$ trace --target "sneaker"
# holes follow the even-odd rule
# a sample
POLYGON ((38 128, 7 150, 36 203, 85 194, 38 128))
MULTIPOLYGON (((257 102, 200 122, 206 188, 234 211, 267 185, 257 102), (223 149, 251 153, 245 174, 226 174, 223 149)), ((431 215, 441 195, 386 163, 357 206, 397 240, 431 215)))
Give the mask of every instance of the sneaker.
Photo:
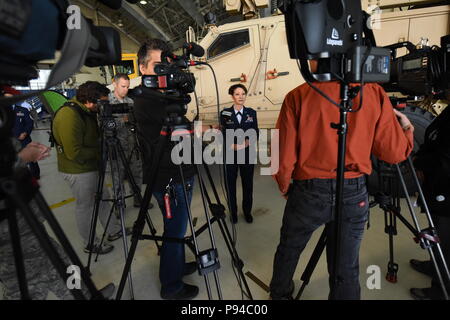
POLYGON ((109 244, 102 244, 104 245, 100 247, 100 246, 101 245, 97 244, 95 245, 94 245, 92 249, 91 249, 87 247, 84 248, 84 252, 87 253, 102 254, 106 254, 112 251, 114 247, 113 245, 109 244))
POLYGON ((182 289, 177 292, 173 294, 162 294, 161 292, 161 296, 163 299, 170 300, 189 300, 194 298, 198 295, 199 291, 199 289, 197 286, 191 285, 184 283, 182 289))
POLYGON ((431 261, 422 261, 414 259, 411 259, 410 262, 411 267, 415 270, 419 272, 428 276, 433 277, 434 271, 431 261))
POLYGON ((184 272, 184 274, 182 275, 186 276, 192 274, 196 271, 197 271, 197 263, 195 262, 188 262, 190 263, 185 263, 184 272))
MULTIPOLYGON (((114 234, 108 235, 107 240, 111 242, 116 240, 122 237, 122 230, 121 230, 114 234)), ((126 228, 125 231, 127 236, 132 234, 132 228, 126 228)))

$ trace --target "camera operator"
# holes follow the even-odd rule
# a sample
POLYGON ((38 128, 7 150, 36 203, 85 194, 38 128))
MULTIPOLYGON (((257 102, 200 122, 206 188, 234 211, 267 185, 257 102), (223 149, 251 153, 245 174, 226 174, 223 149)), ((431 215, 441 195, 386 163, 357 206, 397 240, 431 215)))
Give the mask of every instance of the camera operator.
MULTIPOLYGON (((192 165, 183 165, 183 169, 187 192, 188 203, 186 203, 183 191, 184 187, 181 182, 181 178, 178 166, 174 165, 171 159, 171 147, 168 143, 163 153, 162 159, 158 168, 156 182, 153 194, 162 212, 164 225, 164 237, 183 239, 185 235, 188 221, 188 210, 192 197, 194 178, 195 173, 192 165), (172 217, 168 219, 163 198, 166 191, 171 193, 170 205, 172 210, 172 217)), ((184 244, 170 241, 163 241, 160 256, 160 265, 159 276, 161 283, 161 298, 166 299, 173 299, 178 300, 194 298, 198 293, 198 287, 184 283, 182 279, 184 275, 192 274, 196 269, 196 262, 185 263, 185 251, 184 244)), ((144 161, 143 169, 144 169, 143 183, 148 185, 150 177, 150 168, 154 165, 152 157, 159 139, 164 120, 167 116, 166 106, 168 102, 161 99, 147 99, 136 96, 134 108, 139 136, 142 142, 144 161)), ((138 52, 139 69, 143 75, 155 75, 154 66, 161 62, 161 52, 171 52, 169 45, 161 39, 152 39, 141 46, 138 52)))
MULTIPOLYGON (((444 110, 427 128, 425 134, 425 139, 414 159, 414 164, 419 176, 423 181, 423 190, 425 199, 436 228, 438 234, 443 255, 449 265, 450 249, 450 124, 450 108, 448 105, 444 110)), ((431 287, 425 288, 412 288, 410 292, 413 298, 417 300, 443 300, 444 296, 437 276, 432 261, 420 261, 415 259, 411 259, 410 264, 417 271, 432 277, 431 287)), ((448 94, 446 98, 450 99, 450 90, 447 90, 448 94)), ((437 256, 437 251, 435 250, 435 256, 437 256)), ((450 286, 447 282, 447 288, 450 286)), ((444 282, 446 278, 444 275, 444 282)))
MULTIPOLYGON (((140 190, 142 179, 142 163, 140 151, 137 147, 137 143, 135 134, 132 130, 135 123, 132 111, 130 114, 113 114, 117 127, 117 137, 119 140, 125 154, 134 179, 140 190)), ((126 103, 131 106, 134 104, 133 100, 127 96, 130 84, 130 80, 127 74, 123 73, 119 73, 114 76, 113 81, 114 91, 110 93, 108 97, 110 104, 117 104, 126 103)), ((141 204, 137 195, 134 195, 134 207, 138 208, 141 204)), ((125 171, 120 161, 121 172, 120 175, 124 180, 125 176, 125 171)))
MULTIPOLYGON (((279 171, 274 176, 281 192, 287 201, 284 213, 279 244, 274 259, 273 274, 270 286, 270 295, 272 299, 290 299, 294 288, 293 277, 300 256, 315 229, 325 224, 327 228, 327 258, 330 281, 330 296, 339 299, 360 299, 359 268, 359 249, 368 215, 369 205, 365 176, 372 172, 370 153, 389 163, 397 163, 406 159, 413 147, 413 127, 407 117, 394 110, 384 90, 377 84, 364 84, 364 96, 362 108, 358 112, 348 113, 348 133, 344 179, 340 258, 339 273, 339 285, 335 289, 332 282, 334 243, 334 217, 338 145, 338 134, 329 124, 339 122, 339 109, 305 83, 293 90, 285 97, 276 126, 279 130, 279 171)), ((335 101, 340 101, 340 84, 336 82, 314 83, 318 88, 335 101)), ((353 101, 354 110, 358 108, 360 100, 360 93, 353 101)), ((310 61, 312 73, 317 71, 317 61, 310 61)))
MULTIPOLYGON (((76 200, 75 213, 79 232, 86 246, 84 251, 102 254, 109 253, 114 247, 106 242, 101 248, 96 238, 92 248, 88 247, 92 215, 99 174, 98 170, 100 159, 100 135, 97 120, 97 100, 108 100, 109 90, 103 85, 97 82, 89 81, 80 86, 77 91, 76 98, 72 99, 57 111, 54 117, 52 129, 57 151, 58 169, 69 184, 76 200)), ((114 214, 107 228, 108 241, 114 241, 122 236, 120 222, 114 214)), ((99 218, 104 228, 106 227, 109 214, 109 206, 101 200, 99 211, 99 218)), ((109 198, 107 189, 103 188, 103 199, 109 198)))

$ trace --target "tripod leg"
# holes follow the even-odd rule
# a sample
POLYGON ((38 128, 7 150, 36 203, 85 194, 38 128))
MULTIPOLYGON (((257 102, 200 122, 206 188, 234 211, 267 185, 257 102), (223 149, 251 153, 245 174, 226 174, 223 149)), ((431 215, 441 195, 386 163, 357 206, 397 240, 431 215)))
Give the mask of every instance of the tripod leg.
MULTIPOLYGON (((427 218, 429 225, 431 229, 435 229, 435 228, 429 209, 425 200, 425 196, 424 195, 415 171, 414 168, 412 161, 410 157, 408 157, 408 163, 411 170, 413 174, 415 182, 416 182, 419 193, 419 196, 422 201, 424 205, 427 218)), ((450 275, 449 268, 446 262, 446 260, 443 254, 442 249, 439 243, 436 244, 437 248, 438 254, 442 263, 442 265, 444 269, 443 272, 449 284, 450 282, 450 275)))
MULTIPOLYGON (((125 208, 124 187, 122 178, 121 169, 119 163, 119 153, 116 145, 110 145, 111 155, 110 153, 111 165, 111 173, 113 185, 113 189, 115 202, 115 206, 118 212, 121 223, 122 236, 124 252, 125 260, 128 256, 128 247, 126 234, 125 221, 124 214, 125 216, 125 208)), ((132 280, 131 271, 128 275, 130 294, 131 299, 134 300, 134 292, 132 280)))
MULTIPOLYGON (((141 192, 138 186, 137 185, 132 173, 131 170, 126 161, 126 156, 124 151, 119 142, 117 146, 118 150, 119 158, 125 171, 125 175, 129 182, 131 186, 133 193, 134 196, 137 196, 141 204, 142 204, 143 198, 141 194, 141 192)), ((156 235, 156 230, 148 213, 148 211, 146 211, 145 219, 148 225, 151 234, 154 236, 156 235)), ((158 254, 160 254, 161 247, 160 246, 157 240, 154 240, 157 248, 158 254)))
MULTIPOLYGON (((96 235, 96 226, 97 226, 99 210, 102 199, 103 193, 104 184, 106 168, 108 159, 108 152, 104 153, 102 152, 105 147, 105 143, 102 136, 102 143, 101 141, 102 149, 101 154, 106 156, 102 160, 100 166, 99 177, 97 186, 97 190, 95 195, 95 199, 92 217, 91 218, 91 226, 90 230, 88 247, 89 249, 87 268, 88 272, 90 272, 90 268, 93 250, 95 245, 96 235)), ((108 148, 107 144, 105 148, 108 148)), ((100 242, 99 246, 102 244, 100 242)))
MULTIPOLYGON (((243 282, 246 289, 246 293, 249 298, 253 301, 253 298, 245 276, 243 272, 243 268, 244 264, 240 258, 237 252, 236 248, 234 244, 229 230, 225 220, 225 216, 224 211, 219 213, 214 216, 217 220, 223 237, 231 257, 233 261, 233 265, 238 269, 239 277, 243 282)), ((216 201, 219 208, 225 210, 225 207, 221 204, 216 187, 215 187, 213 178, 209 169, 207 165, 202 165, 202 167, 205 171, 216 201)), ((211 208, 211 201, 209 197, 207 192, 205 192, 206 197, 209 205, 211 208)), ((203 188, 206 190, 206 187, 203 188)))
MULTIPOLYGON (((134 224, 133 229, 132 239, 128 256, 122 275, 117 292, 116 299, 118 300, 121 298, 125 284, 127 276, 130 271, 130 269, 137 246, 139 238, 142 234, 144 228, 145 222, 145 215, 148 209, 148 208, 156 182, 157 175, 157 171, 161 162, 163 151, 169 139, 169 135, 161 135, 153 157, 153 161, 154 165, 151 170, 150 175, 150 180, 146 187, 143 199, 142 205, 139 212, 138 217, 134 224)), ((167 127, 163 127, 162 131, 167 131, 167 127)))
MULTIPOLYGON (((198 177, 201 192, 201 196, 205 213, 206 219, 207 219, 208 229, 210 237, 212 248, 213 250, 217 250, 214 235, 212 231, 211 220, 208 211, 208 205, 206 201, 206 189, 202 179, 201 174, 197 166, 196 165, 196 169, 198 177)), ((218 275, 217 270, 214 270, 214 276, 217 290, 219 298, 219 301, 223 299, 218 275)))
POLYGON ((308 263, 301 277, 301 279, 303 282, 301 287, 294 300, 299 300, 305 288, 309 283, 312 274, 326 246, 327 240, 327 227, 325 227, 314 250, 308 263))
POLYGON ((31 298, 28 289, 23 253, 21 244, 19 231, 17 223, 16 213, 11 209, 12 207, 11 205, 7 205, 10 209, 6 209, 9 211, 7 214, 9 229, 11 237, 11 241, 13 249, 18 281, 22 300, 31 300, 31 298))
MULTIPOLYGON (((432 246, 429 240, 425 238, 420 238, 421 245, 429 251, 430 257, 435 267, 436 273, 438 277, 445 299, 449 300, 448 293, 438 264, 435 256, 431 247, 432 246)), ((410 198, 409 197, 408 192, 405 181, 403 177, 402 173, 398 164, 396 164, 396 168, 403 190, 405 196, 407 201, 408 207, 415 225, 416 230, 421 230, 417 217, 415 215, 414 209, 410 198)), ((410 158, 408 158, 408 163, 414 176, 416 184, 422 197, 423 195, 416 175, 410 158)), ((425 204, 426 209, 428 221, 431 227, 434 228, 431 216, 428 209, 425 204)), ((442 255, 441 259, 445 267, 445 272, 448 277, 448 269, 445 261, 442 255)), ((441 248, 437 242, 437 245, 439 249, 441 248)), ((423 196, 422 201, 426 202, 423 196)), ((441 255, 442 251, 439 251, 441 255)))

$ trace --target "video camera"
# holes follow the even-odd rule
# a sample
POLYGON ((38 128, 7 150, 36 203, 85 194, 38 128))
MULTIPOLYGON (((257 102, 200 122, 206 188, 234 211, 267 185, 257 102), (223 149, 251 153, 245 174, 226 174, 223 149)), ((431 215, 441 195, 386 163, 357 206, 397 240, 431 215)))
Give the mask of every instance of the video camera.
POLYGON ((182 56, 178 56, 170 52, 162 52, 161 57, 162 62, 156 65, 154 69, 156 75, 148 75, 142 77, 142 84, 144 87, 162 90, 167 94, 171 94, 176 93, 184 95, 194 92, 196 83, 194 75, 186 70, 188 67, 200 64, 200 63, 189 59, 189 55, 200 57, 204 55, 204 49, 200 46, 192 42, 190 43, 186 43, 182 48, 184 52, 182 56))
POLYGON ((113 115, 114 114, 127 114, 132 112, 132 106, 126 103, 115 104, 111 104, 108 100, 97 100, 97 104, 99 116, 100 127, 102 131, 113 131, 117 128, 117 124, 113 115))
POLYGON ((340 80, 347 82, 388 82, 390 71, 390 53, 388 49, 375 47, 375 41, 372 30, 367 27, 368 14, 363 12, 360 1, 350 0, 278 0, 278 6, 285 16, 287 37, 291 59, 299 59, 301 74, 307 82, 340 80), (311 73, 306 60, 318 60, 318 73, 311 73))
POLYGON ((401 94, 419 96, 438 95, 442 93, 446 90, 450 89, 450 35, 441 37, 441 47, 437 46, 429 46, 425 44, 419 49, 410 42, 404 42, 384 47, 392 50, 392 70, 390 82, 384 85, 385 90, 389 92, 401 92, 401 94), (409 54, 396 58, 396 50, 405 47, 409 50, 409 54))
MULTIPOLYGON (((13 85, 28 85, 28 81, 38 77, 37 65, 40 60, 55 59, 55 51, 61 51, 61 56, 58 62, 53 68, 46 87, 49 88, 62 82, 78 71, 84 65, 91 67, 110 65, 120 62, 121 58, 121 47, 119 33, 113 28, 96 26, 82 15, 78 6, 72 5, 66 0, 9 0, 0 2, 0 84, 13 85)), ((101 2, 113 9, 120 8, 122 0, 102 0, 101 2)), ((126 0, 131 3, 136 3, 137 1, 126 0)))
POLYGON ((142 87, 137 87, 130 92, 130 97, 145 97, 149 99, 162 99, 167 101, 166 110, 168 114, 173 115, 184 116, 187 111, 187 106, 191 101, 189 94, 195 91, 195 86, 196 82, 193 74, 186 71, 187 67, 203 64, 203 62, 195 61, 189 59, 190 55, 200 57, 204 55, 204 48, 192 42, 183 45, 183 56, 176 55, 171 52, 161 52, 161 63, 155 65, 154 70, 157 75, 142 75, 142 87), (149 89, 157 89, 155 90, 147 90, 149 89))

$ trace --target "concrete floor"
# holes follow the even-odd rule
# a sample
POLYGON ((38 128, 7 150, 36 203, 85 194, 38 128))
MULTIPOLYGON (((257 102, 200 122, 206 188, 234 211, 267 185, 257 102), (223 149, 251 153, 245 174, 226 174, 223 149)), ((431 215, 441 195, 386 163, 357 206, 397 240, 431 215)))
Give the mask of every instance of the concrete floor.
MULTIPOLYGON (((384 223, 383 212, 378 207, 371 209, 370 229, 366 230, 360 253, 360 278, 363 300, 410 300, 409 287, 427 287, 430 283, 430 279, 412 270, 408 262, 410 258, 426 259, 429 254, 415 243, 411 233, 398 221, 398 234, 394 240, 396 261, 399 265, 398 282, 393 284, 385 280, 386 268, 389 256, 388 245, 388 237, 384 232, 384 223), (365 284, 372 272, 367 273, 368 266, 378 266, 381 270, 380 288, 370 290, 365 284)), ((261 286, 247 276, 247 281, 254 299, 265 300, 270 297, 263 287, 268 285, 271 279, 273 259, 278 242, 285 201, 280 195, 274 180, 268 176, 260 176, 257 168, 254 179, 254 224, 247 224, 240 211, 239 223, 235 225, 236 245, 237 251, 244 263, 244 273, 250 272, 265 285, 261 286)), ((160 299, 159 291, 160 287, 158 278, 159 258, 153 241, 143 240, 139 242, 132 266, 132 276, 134 288, 134 296, 136 300, 160 299)), ((41 190, 49 205, 57 204, 72 197, 70 189, 57 170, 55 149, 52 151, 51 157, 41 162, 41 190)), ((113 241, 115 248, 110 254, 100 256, 98 261, 91 266, 93 280, 99 288, 110 282, 118 285, 125 261, 122 240, 113 241)), ((214 222, 213 231, 219 254, 221 267, 218 273, 223 299, 241 299, 241 292, 231 266, 232 262, 218 225, 214 222)), ((83 252, 83 245, 76 227, 74 215, 75 202, 70 202, 52 210, 82 261, 87 262, 88 255, 83 252)), ((324 254, 318 264, 302 298, 308 300, 321 300, 328 298, 328 278, 324 254)), ((323 230, 317 230, 301 256, 294 279, 297 292, 301 285, 300 277, 323 230)), ((202 205, 199 188, 197 182, 191 207, 193 216, 197 221, 196 226, 203 225, 206 221, 202 205)), ((184 278, 185 282, 200 286, 200 293, 196 299, 208 299, 204 278, 196 273, 184 278)), ((132 207, 132 199, 129 199, 126 215, 127 226, 132 226, 137 216, 138 210, 132 207)), ((160 235, 162 228, 162 221, 159 208, 150 210, 151 218, 160 235)), ((35 130, 32 135, 34 140, 47 144, 48 136, 45 130, 35 130)), ((201 251, 210 247, 208 232, 204 232, 198 239, 201 251)), ((213 296, 217 299, 213 276, 209 275, 213 296)), ((194 257, 190 251, 186 250, 187 261, 192 261, 194 257)), ((424 228, 426 220, 423 214, 417 214, 424 228)), ((402 204, 404 215, 409 217, 406 204, 402 204)), ((130 297, 127 285, 123 299, 130 297)), ((238 182, 238 204, 240 201, 241 188, 238 182)), ((218 189, 220 179, 215 174, 218 189)), ((232 230, 231 223, 227 225, 232 230)))

